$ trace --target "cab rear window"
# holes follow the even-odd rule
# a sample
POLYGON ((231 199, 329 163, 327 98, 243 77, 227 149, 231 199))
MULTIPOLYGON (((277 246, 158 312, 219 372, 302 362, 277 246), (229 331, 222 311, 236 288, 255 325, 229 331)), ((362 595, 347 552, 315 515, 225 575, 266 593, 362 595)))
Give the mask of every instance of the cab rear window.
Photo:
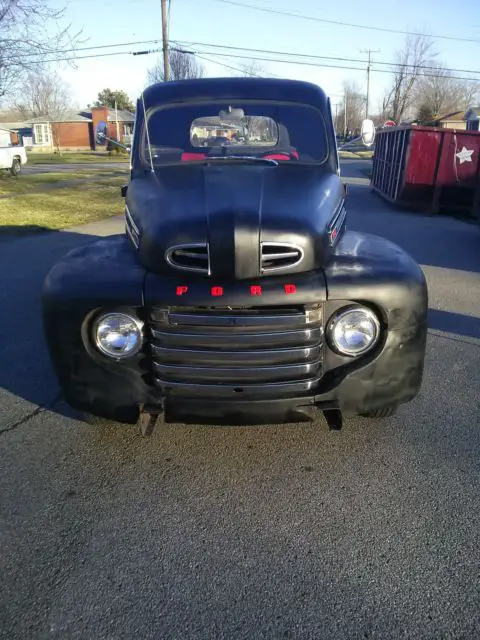
POLYGON ((181 162, 194 162, 210 156, 236 157, 243 156, 267 157, 278 160, 309 163, 323 163, 328 155, 328 143, 323 115, 313 106, 296 103, 262 102, 249 101, 244 103, 213 102, 183 105, 170 105, 150 111, 147 121, 148 133, 144 130, 142 142, 142 155, 145 162, 150 163, 149 141, 154 164, 159 165, 181 162))

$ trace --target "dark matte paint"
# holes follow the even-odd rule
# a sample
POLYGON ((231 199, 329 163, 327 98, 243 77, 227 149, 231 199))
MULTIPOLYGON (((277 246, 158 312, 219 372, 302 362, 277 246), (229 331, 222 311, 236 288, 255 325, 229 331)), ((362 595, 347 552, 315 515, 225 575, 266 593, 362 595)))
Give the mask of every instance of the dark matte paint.
POLYGON ((327 263, 331 251, 326 230, 334 212, 340 207, 345 197, 345 190, 338 176, 317 167, 297 166, 293 163, 276 166, 263 165, 233 165, 164 167, 156 173, 131 181, 125 202, 140 233, 140 260, 149 271, 167 275, 179 273, 165 261, 164 255, 167 248, 181 244, 210 242, 211 251, 211 272, 214 277, 229 279, 244 279, 260 277, 259 242, 290 242, 304 249, 304 260, 289 273, 296 273, 321 268, 327 263))
POLYGON ((178 165, 150 170, 140 157, 139 142, 143 128, 142 103, 138 104, 130 183, 126 195, 130 213, 141 233, 138 251, 126 235, 113 236, 72 251, 55 265, 46 278, 43 293, 43 318, 48 347, 65 399, 77 409, 120 421, 135 422, 141 405, 166 410, 167 418, 198 421, 262 422, 309 419, 316 409, 334 408, 360 414, 414 399, 421 386, 426 339, 428 296, 424 274, 418 265, 396 245, 374 236, 341 230, 332 248, 328 243, 328 227, 346 196, 338 175, 335 140, 328 100, 320 88, 304 82, 238 78, 194 80, 156 85, 144 91, 146 110, 161 104, 196 99, 254 99, 291 100, 313 105, 323 113, 327 126, 328 158, 321 166, 283 165, 178 165), (248 392, 232 399, 188 397, 181 390, 164 392, 155 387, 148 348, 133 358, 117 362, 101 356, 92 345, 89 326, 98 311, 124 308, 145 321, 153 307, 279 306, 321 304, 323 312, 323 327, 339 308, 354 301, 374 307, 382 321, 382 339, 373 351, 356 359, 339 356, 323 341, 322 376, 314 388, 296 397, 248 397, 248 392), (209 241, 211 246, 212 277, 173 270, 164 260, 164 251, 174 244, 209 241), (259 272, 259 241, 296 242, 306 251, 304 261, 297 267, 266 277, 259 272), (264 295, 252 299, 248 286, 261 283, 264 295), (211 286, 224 286, 224 295, 218 299, 211 296, 211 286), (296 284, 296 294, 286 296, 283 284, 296 284), (188 295, 177 296, 176 286, 188 285, 188 295))
MULTIPOLYGON (((376 237, 347 231, 337 246, 324 278, 322 272, 317 272, 265 279, 261 285, 267 285, 263 296, 254 299, 256 305, 274 306, 289 303, 307 304, 313 301, 324 303, 326 321, 338 307, 353 301, 369 302, 382 313, 385 323, 385 338, 379 350, 355 360, 338 356, 325 346, 324 375, 317 390, 308 397, 284 399, 219 401, 181 398, 178 403, 169 403, 172 416, 187 420, 195 414, 197 421, 208 413, 211 417, 226 419, 234 412, 238 420, 253 421, 299 419, 299 407, 338 407, 349 413, 364 413, 384 406, 408 401, 415 397, 421 386, 426 335, 427 291, 423 273, 416 263, 393 244, 376 237), (286 280, 297 285, 296 296, 286 296, 280 285, 286 280), (368 246, 376 247, 370 256, 368 246)), ((55 265, 46 278, 43 294, 45 330, 54 367, 67 402, 77 409, 121 421, 136 421, 139 403, 162 407, 162 397, 151 381, 147 354, 140 354, 130 361, 114 362, 86 348, 82 333, 85 317, 94 310, 126 309, 144 319, 148 308, 159 305, 189 306, 213 304, 209 291, 211 283, 191 279, 191 297, 175 295, 178 279, 148 273, 141 265, 124 235, 103 239, 71 252, 55 265)), ((221 305, 251 303, 248 289, 243 282, 231 281, 221 305)))

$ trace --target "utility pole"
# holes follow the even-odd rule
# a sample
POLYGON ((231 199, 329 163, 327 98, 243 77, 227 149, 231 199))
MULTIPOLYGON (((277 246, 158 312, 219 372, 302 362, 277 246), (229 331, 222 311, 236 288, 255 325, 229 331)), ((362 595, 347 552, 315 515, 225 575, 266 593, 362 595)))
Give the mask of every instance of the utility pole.
POLYGON ((344 98, 344 139, 346 139, 347 135, 347 98, 348 96, 347 89, 345 89, 344 98))
POLYGON ((369 104, 370 82, 370 73, 372 60, 371 59, 371 54, 381 51, 379 50, 373 50, 367 49, 369 50, 361 50, 362 53, 368 53, 367 74, 367 80, 366 103, 366 113, 365 117, 368 118, 369 108, 369 104))
POLYGON ((164 72, 164 79, 166 82, 169 81, 169 61, 168 38, 167 11, 167 0, 161 0, 162 18, 162 36, 163 50, 164 72))
POLYGON ((118 113, 117 102, 115 99, 115 107, 116 125, 116 129, 117 141, 121 142, 120 141, 119 124, 118 117, 118 113))

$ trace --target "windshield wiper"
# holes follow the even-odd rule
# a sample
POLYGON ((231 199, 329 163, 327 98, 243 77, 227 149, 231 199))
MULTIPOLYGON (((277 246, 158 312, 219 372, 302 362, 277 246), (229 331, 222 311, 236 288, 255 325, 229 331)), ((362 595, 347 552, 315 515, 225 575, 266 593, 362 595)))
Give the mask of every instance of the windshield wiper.
POLYGON ((247 162, 267 164, 273 166, 278 166, 278 161, 269 158, 265 158, 252 156, 241 156, 225 155, 220 156, 210 156, 205 158, 203 162, 207 162, 211 160, 223 160, 221 161, 237 160, 247 162))

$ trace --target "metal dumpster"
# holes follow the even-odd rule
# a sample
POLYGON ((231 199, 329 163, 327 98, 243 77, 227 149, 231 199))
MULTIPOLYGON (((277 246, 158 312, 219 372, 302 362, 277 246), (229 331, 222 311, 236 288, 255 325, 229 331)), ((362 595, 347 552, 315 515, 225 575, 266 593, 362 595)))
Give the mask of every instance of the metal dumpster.
POLYGON ((451 210, 462 209, 478 216, 478 206, 480 198, 480 132, 417 126, 389 127, 377 132, 371 181, 372 188, 389 201, 411 208, 435 213, 444 208, 451 210))

